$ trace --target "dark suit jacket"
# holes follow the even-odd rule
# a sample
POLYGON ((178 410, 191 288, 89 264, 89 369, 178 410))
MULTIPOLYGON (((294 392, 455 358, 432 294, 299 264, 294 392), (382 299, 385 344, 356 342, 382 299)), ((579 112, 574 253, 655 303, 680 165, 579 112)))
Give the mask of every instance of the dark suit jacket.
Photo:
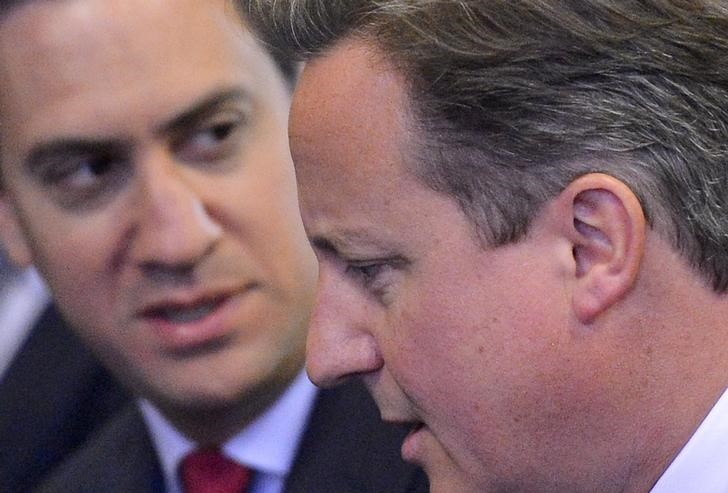
MULTIPOLYGON (((318 398, 285 488, 285 493, 426 493, 429 487, 422 471, 402 461, 399 453, 401 442, 407 431, 381 423, 376 407, 361 383, 353 382, 337 389, 322 391, 318 398)), ((65 464, 39 491, 43 493, 159 493, 164 491, 162 475, 151 441, 139 413, 135 407, 131 407, 106 428, 91 444, 65 464)))
POLYGON ((130 402, 129 396, 103 368, 63 322, 55 309, 51 306, 42 315, 0 382, 0 492, 26 492, 41 479, 61 460, 80 447, 93 432, 110 417, 130 402))

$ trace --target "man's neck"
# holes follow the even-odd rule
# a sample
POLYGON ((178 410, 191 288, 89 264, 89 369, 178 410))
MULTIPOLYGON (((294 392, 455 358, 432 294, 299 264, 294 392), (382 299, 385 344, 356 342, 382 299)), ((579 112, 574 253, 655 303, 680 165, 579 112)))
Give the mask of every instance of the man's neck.
POLYGON ((290 378, 282 380, 274 384, 269 383, 247 391, 233 402, 227 402, 219 406, 202 404, 198 406, 187 406, 182 408, 162 403, 157 405, 164 416, 179 430, 200 446, 222 444, 238 433, 269 408, 275 401, 279 399, 292 382, 298 373, 294 373, 290 378))

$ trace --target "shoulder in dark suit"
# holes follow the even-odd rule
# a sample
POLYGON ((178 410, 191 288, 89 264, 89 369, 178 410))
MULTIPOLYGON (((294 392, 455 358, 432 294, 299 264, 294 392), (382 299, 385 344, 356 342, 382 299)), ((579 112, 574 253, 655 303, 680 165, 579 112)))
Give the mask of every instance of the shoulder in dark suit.
POLYGON ((34 327, 0 383, 0 444, 0 491, 27 492, 63 459, 83 444, 92 433, 130 401, 129 397, 68 328, 54 308, 49 307, 34 327))
MULTIPOLYGON (((285 493, 426 493, 428 489, 426 478, 421 470, 403 462, 399 456, 400 444, 407 431, 381 423, 375 404, 359 382, 353 382, 339 388, 320 392, 285 488, 285 493)), ((97 438, 65 464, 39 491, 45 493, 159 493, 163 491, 161 471, 141 416, 133 406, 107 426, 97 438)))
POLYGON ((164 482, 153 444, 148 434, 142 417, 135 404, 132 403, 110 420, 86 446, 63 463, 37 491, 63 493, 94 493, 98 492, 111 493, 164 493, 164 482))

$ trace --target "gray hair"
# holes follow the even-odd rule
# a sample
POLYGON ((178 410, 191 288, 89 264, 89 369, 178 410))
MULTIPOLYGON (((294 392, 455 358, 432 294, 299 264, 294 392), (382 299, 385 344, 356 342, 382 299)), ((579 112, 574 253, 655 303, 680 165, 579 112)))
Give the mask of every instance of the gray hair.
POLYGON ((340 41, 352 37, 374 45, 407 79, 420 151, 414 173, 430 188, 449 194, 458 202, 488 244, 496 246, 520 240, 527 232, 531 220, 541 207, 578 176, 592 172, 605 172, 625 182, 639 198, 652 228, 665 237, 719 293, 728 290, 728 34, 728 6, 721 0, 243 0, 242 4, 258 33, 275 48, 303 60, 320 55, 340 41))

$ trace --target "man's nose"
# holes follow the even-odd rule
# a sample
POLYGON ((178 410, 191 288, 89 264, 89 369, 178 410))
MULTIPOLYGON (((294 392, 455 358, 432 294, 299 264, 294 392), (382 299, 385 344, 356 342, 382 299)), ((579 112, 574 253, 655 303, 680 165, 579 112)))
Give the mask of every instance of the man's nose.
POLYGON ((366 299, 356 289, 345 280, 336 280, 336 274, 321 266, 315 307, 311 318, 307 343, 307 371, 312 382, 321 387, 331 387, 342 383, 350 377, 378 371, 384 364, 373 332, 371 314, 367 313, 366 299))
POLYGON ((171 159, 157 158, 154 162, 140 167, 134 204, 136 211, 136 223, 132 233, 131 256, 136 264, 145 268, 177 269, 191 267, 211 250, 222 235, 222 227, 209 212, 206 197, 215 192, 195 178, 192 171, 181 169, 171 159))

